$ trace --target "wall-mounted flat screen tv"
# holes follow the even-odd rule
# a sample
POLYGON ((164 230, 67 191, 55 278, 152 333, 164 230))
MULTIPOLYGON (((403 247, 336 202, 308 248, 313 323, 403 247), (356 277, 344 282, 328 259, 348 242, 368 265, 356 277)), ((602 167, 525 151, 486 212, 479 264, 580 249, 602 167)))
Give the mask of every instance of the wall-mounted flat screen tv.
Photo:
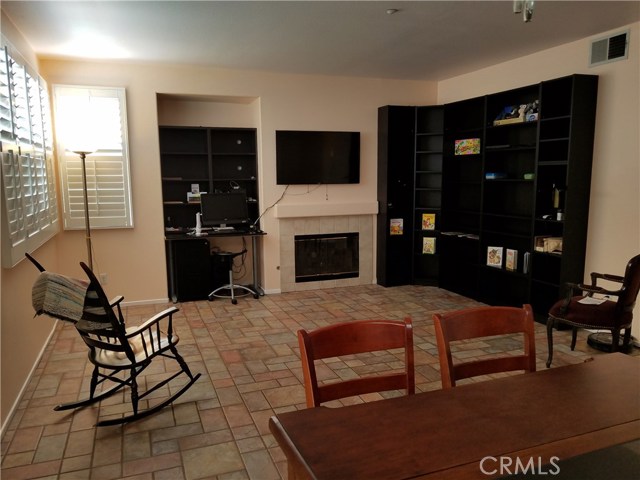
POLYGON ((300 184, 349 184, 360 183, 360 132, 301 131, 285 131, 276 131, 276 154, 277 184, 281 185, 300 184))

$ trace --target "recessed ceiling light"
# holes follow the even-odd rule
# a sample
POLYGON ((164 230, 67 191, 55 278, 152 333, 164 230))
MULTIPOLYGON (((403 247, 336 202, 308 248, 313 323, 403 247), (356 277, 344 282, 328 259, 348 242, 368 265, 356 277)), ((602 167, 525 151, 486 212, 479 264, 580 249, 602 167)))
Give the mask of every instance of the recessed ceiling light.
POLYGON ((398 12, 399 10, 400 9, 396 9, 390 8, 391 9, 387 9, 386 12, 388 15, 392 15, 398 12))

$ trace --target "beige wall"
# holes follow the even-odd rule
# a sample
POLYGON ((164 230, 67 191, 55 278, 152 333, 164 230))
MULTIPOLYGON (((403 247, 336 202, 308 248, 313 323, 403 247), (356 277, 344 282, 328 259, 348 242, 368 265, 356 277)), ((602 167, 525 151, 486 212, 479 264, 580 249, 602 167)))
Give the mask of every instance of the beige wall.
MULTIPOLYGON (((628 59, 588 68, 591 40, 624 30, 623 28, 544 51, 439 83, 438 90, 438 103, 445 103, 504 90, 576 73, 599 75, 596 124, 586 263, 586 274, 592 271, 623 274, 627 261, 640 251, 640 23, 629 25, 631 45, 628 59)), ((638 306, 632 332, 636 338, 640 338, 640 306, 638 306)))

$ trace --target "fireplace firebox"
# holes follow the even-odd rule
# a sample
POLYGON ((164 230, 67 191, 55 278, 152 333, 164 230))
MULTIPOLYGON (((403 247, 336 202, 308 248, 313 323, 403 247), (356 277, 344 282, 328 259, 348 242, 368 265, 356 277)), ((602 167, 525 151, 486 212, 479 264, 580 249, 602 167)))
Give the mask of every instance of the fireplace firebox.
POLYGON ((332 233, 330 234, 302 235, 295 235, 294 240, 295 262, 295 283, 337 279, 359 277, 359 233, 332 233))

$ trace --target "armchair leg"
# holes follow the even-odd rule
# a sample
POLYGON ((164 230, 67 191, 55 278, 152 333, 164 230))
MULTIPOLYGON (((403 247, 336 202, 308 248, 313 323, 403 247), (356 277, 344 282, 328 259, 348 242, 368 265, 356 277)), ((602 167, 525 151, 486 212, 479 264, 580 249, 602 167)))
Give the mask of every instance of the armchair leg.
POLYGON ((616 329, 615 329, 611 331, 612 339, 611 348, 611 352, 615 352, 618 351, 620 334, 620 330, 616 329))
POLYGON ((623 342, 623 352, 628 354, 628 350, 631 338, 631 329, 630 327, 625 329, 624 333, 623 342))
POLYGON ((578 328, 576 327, 572 327, 572 336, 571 347, 571 351, 574 351, 577 339, 577 334, 578 328))
POLYGON ((546 363, 546 368, 550 368, 552 362, 553 354, 553 341, 552 332, 554 324, 554 320, 549 317, 546 324, 547 328, 548 351, 548 357, 546 363))

